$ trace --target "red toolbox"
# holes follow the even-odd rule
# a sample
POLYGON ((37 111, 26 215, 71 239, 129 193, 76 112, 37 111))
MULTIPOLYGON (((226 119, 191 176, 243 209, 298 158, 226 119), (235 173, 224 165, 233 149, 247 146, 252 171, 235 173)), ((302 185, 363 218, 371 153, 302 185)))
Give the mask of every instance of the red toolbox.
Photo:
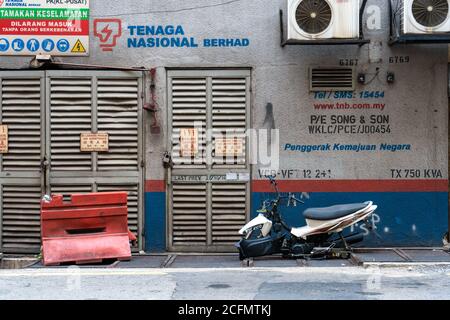
POLYGON ((44 198, 41 202, 41 232, 43 251, 43 265, 56 265, 66 262, 74 262, 78 264, 100 262, 104 259, 110 259, 127 260, 131 259, 130 239, 133 235, 129 232, 127 220, 128 215, 127 204, 127 192, 107 192, 107 193, 73 194, 69 202, 64 201, 62 195, 53 195, 50 201, 44 198))

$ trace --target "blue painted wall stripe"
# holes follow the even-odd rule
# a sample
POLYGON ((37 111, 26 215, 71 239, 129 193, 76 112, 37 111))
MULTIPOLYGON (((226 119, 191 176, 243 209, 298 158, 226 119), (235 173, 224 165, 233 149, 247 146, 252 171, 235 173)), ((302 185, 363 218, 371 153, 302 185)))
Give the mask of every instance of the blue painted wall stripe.
POLYGON ((144 223, 145 230, 145 251, 150 252, 162 252, 166 251, 166 192, 145 192, 145 225, 144 223))
MULTIPOLYGON (((401 192, 351 193, 347 192, 339 193, 318 192, 309 194, 311 199, 305 199, 305 204, 294 207, 281 206, 282 215, 290 226, 305 226, 305 220, 302 215, 303 210, 312 207, 330 206, 337 204, 373 201, 378 207, 376 211, 375 222, 376 230, 366 237, 363 246, 372 247, 405 246, 442 246, 442 239, 448 228, 448 192, 401 192)), ((274 197, 274 193, 252 193, 252 217, 257 215, 256 211, 266 197, 274 197)))
MULTIPOLYGON (((376 230, 368 235, 362 245, 369 247, 404 246, 442 246, 442 239, 448 228, 448 192, 367 192, 363 193, 343 192, 315 192, 310 194, 310 198, 305 200, 305 204, 294 207, 280 207, 287 223, 292 226, 301 226, 306 223, 301 213, 306 209, 312 207, 319 207, 345 203, 362 202, 370 200, 378 205, 375 220, 376 230)), ((147 192, 145 196, 145 247, 147 252, 164 252, 166 248, 166 192, 147 192)), ((254 192, 251 196, 251 216, 254 217, 263 200, 269 197, 274 197, 274 193, 254 192)))

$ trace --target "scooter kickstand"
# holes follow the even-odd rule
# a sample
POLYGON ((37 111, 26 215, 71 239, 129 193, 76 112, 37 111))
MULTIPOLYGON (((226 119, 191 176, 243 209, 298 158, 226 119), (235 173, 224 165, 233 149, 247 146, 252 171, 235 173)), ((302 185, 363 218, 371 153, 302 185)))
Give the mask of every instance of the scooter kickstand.
POLYGON ((342 232, 339 232, 338 234, 340 238, 343 243, 346 250, 350 252, 351 251, 352 251, 351 247, 350 247, 345 239, 342 234, 342 232))

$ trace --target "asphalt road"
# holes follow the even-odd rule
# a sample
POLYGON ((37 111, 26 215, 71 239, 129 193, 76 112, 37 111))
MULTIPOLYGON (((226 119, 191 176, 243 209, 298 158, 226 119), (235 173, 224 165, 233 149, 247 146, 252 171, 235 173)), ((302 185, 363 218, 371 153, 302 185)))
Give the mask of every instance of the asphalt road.
POLYGON ((387 268, 370 267, 366 268, 351 266, 321 267, 305 267, 297 266, 285 267, 274 266, 270 267, 236 268, 138 268, 80 268, 76 267, 62 268, 36 268, 16 270, 0 270, 0 300, 15 299, 88 299, 139 299, 143 300, 164 299, 191 299, 195 300, 210 299, 240 300, 263 299, 285 300, 290 299, 309 299, 318 300, 322 299, 345 300, 386 299, 450 299, 450 267, 440 266, 387 268))

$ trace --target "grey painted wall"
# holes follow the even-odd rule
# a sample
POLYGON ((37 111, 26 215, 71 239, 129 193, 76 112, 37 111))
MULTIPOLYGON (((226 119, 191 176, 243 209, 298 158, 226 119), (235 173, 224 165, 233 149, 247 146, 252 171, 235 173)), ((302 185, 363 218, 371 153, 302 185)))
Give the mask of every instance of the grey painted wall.
MULTIPOLYGON (((91 4, 91 27, 90 56, 85 58, 69 57, 59 59, 66 62, 119 66, 157 68, 156 91, 160 111, 158 115, 162 130, 160 135, 150 135, 150 115, 146 114, 146 180, 164 180, 164 172, 160 158, 167 149, 166 68, 195 68, 250 67, 252 71, 252 128, 263 128, 267 103, 273 103, 275 125, 280 131, 280 169, 315 170, 326 172, 325 180, 396 180, 390 169, 401 169, 403 176, 408 169, 420 170, 420 179, 424 179, 424 169, 433 169, 440 174, 435 177, 444 181, 438 194, 426 192, 420 195, 406 192, 381 195, 371 194, 380 206, 378 212, 381 218, 380 232, 384 232, 384 245, 438 245, 447 224, 447 199, 445 182, 448 177, 448 99, 448 47, 444 45, 406 45, 388 46, 389 24, 387 0, 368 0, 367 6, 380 7, 381 28, 373 30, 367 28, 368 12, 363 19, 365 36, 373 41, 371 45, 355 46, 280 46, 279 10, 286 7, 286 0, 198 0, 180 1, 176 0, 106 1, 94 0, 91 4), (315 99, 309 88, 308 70, 310 66, 339 65, 340 59, 358 59, 357 72, 364 72, 370 84, 357 86, 355 95, 366 92, 384 92, 384 99, 315 99), (199 44, 205 38, 249 38, 249 47, 222 48, 127 48, 128 25, 182 25, 187 37, 194 37, 199 44), (309 134, 311 116, 326 116, 327 126, 333 115, 355 115, 358 126, 362 116, 366 121, 373 115, 389 115, 390 133, 358 134, 309 134), (387 151, 362 152, 340 151, 303 153, 283 150, 286 143, 297 145, 330 144, 375 144, 378 150, 381 143, 410 145, 410 150, 393 152, 387 151), (98 38, 92 34, 94 18, 122 18, 122 35, 112 52, 101 52, 98 38), (322 103, 385 103, 385 110, 315 110, 313 104, 322 103), (390 63, 390 57, 409 57, 409 63, 390 63), (395 72, 395 84, 386 84, 387 71, 395 72)), ((146 247, 164 249, 164 199, 160 198, 162 212, 151 214, 158 217, 158 232, 146 247)), ((31 57, 0 57, 0 68, 26 68, 31 57)), ((340 195, 333 196, 321 194, 312 199, 310 205, 322 205, 326 202, 367 200, 348 195, 343 201, 340 195)), ((284 178, 280 170, 281 179, 306 180, 301 174, 284 178)), ((259 179, 258 166, 253 166, 253 179, 259 179)), ((291 214, 297 224, 299 216, 297 210, 291 214)), ((415 182, 416 191, 421 191, 422 183, 415 182)), ((256 194, 253 201, 256 206, 260 199, 256 194)), ((353 190, 347 186, 346 192, 362 190, 353 190)), ((154 227, 154 221, 150 221, 148 225, 154 227)))
MULTIPOLYGON (((394 152, 378 152, 372 153, 332 152, 326 155, 315 153, 281 152, 281 168, 312 168, 332 170, 331 179, 390 179, 390 168, 424 168, 441 169, 444 179, 448 177, 447 168, 447 45, 406 45, 388 46, 388 9, 386 0, 369 0, 367 6, 375 5, 381 8, 381 30, 368 30, 366 25, 367 13, 363 19, 365 36, 372 40, 372 44, 363 46, 280 46, 279 9, 285 9, 285 0, 259 0, 215 1, 193 0, 185 2, 174 0, 158 1, 154 0, 130 1, 111 0, 107 1, 91 1, 91 23, 96 18, 117 17, 123 20, 123 34, 113 52, 104 52, 100 50, 98 39, 91 34, 90 56, 83 58, 68 57, 60 59, 69 62, 123 66, 157 67, 157 95, 161 112, 157 113, 163 130, 161 135, 147 135, 147 179, 163 179, 161 156, 166 149, 167 135, 166 95, 165 70, 171 67, 252 67, 253 94, 252 109, 253 127, 261 127, 265 117, 265 107, 268 102, 273 103, 276 124, 281 130, 281 143, 304 144, 329 143, 379 143, 412 144, 413 151, 404 153, 394 152), (357 93, 364 91, 385 91, 385 98, 375 101, 387 104, 384 111, 374 110, 340 111, 318 111, 313 109, 314 95, 309 93, 308 67, 312 65, 338 65, 340 59, 358 59, 357 71, 366 73, 369 81, 379 67, 379 75, 368 85, 357 85, 357 93), (128 25, 182 25, 187 37, 195 37, 199 43, 204 38, 250 38, 249 47, 227 48, 127 48, 128 25), (310 115, 354 114, 358 117, 383 114, 390 115, 391 134, 355 135, 312 135, 308 133, 310 115), (389 56, 409 56, 409 63, 389 64, 389 56), (395 72, 396 82, 389 86, 385 80, 387 71, 395 72), (378 57, 382 58, 379 62, 370 61, 378 57)), ((6 68, 27 67, 30 57, 0 57, 0 66, 6 68)))

